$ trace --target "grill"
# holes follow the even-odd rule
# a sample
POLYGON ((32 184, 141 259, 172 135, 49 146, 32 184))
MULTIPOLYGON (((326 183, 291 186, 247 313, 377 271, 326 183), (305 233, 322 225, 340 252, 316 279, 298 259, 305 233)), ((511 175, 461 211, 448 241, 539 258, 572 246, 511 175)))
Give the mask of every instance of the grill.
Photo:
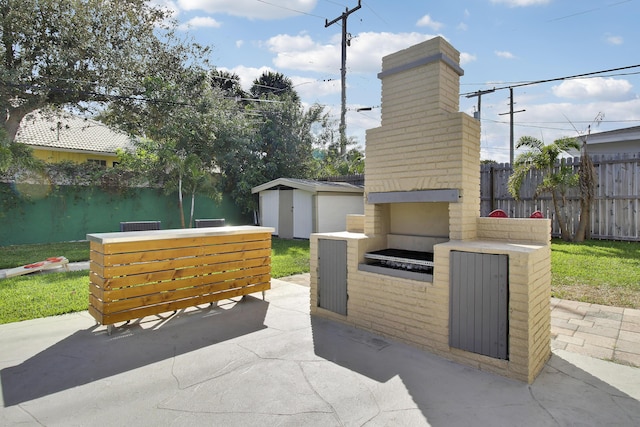
POLYGON ((365 259, 370 260, 372 265, 378 265, 382 267, 408 271, 414 271, 419 272, 432 273, 434 264, 433 259, 433 253, 398 249, 384 249, 364 254, 365 259))

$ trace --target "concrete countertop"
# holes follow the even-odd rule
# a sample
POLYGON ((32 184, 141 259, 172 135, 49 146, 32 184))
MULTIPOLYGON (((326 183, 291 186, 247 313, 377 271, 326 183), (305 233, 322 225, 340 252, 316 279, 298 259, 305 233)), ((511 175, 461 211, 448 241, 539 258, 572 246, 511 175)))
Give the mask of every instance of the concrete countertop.
POLYGON ((223 227, 213 227, 201 228, 179 229, 153 230, 129 232, 121 232, 99 233, 87 234, 87 240, 101 244, 125 242, 159 240, 177 238, 206 237, 211 236, 262 233, 272 233, 276 230, 272 227, 250 226, 225 226, 223 227))

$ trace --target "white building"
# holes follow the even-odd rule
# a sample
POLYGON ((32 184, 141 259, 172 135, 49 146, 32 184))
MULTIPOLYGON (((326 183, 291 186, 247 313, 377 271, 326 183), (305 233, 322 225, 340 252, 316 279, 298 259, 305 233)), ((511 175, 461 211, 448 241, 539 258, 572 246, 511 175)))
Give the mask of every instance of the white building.
POLYGON ((311 233, 342 231, 346 230, 346 214, 364 214, 363 187, 341 182, 329 182, 299 179, 280 178, 253 188, 252 193, 259 194, 259 211, 260 225, 275 228, 274 235, 284 239, 299 238, 308 239, 311 233))

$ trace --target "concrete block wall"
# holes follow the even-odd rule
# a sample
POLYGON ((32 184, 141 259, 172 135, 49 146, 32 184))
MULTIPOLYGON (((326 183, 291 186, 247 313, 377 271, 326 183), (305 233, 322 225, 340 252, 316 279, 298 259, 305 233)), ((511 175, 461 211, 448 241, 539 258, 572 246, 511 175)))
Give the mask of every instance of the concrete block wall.
MULTIPOLYGON (((444 189, 460 189, 461 198, 458 203, 452 203, 450 207, 450 238, 455 239, 472 239, 476 237, 476 219, 480 213, 479 201, 480 188, 480 127, 478 121, 459 111, 459 78, 464 72, 458 67, 459 53, 442 38, 436 38, 383 58, 383 70, 380 74, 382 81, 382 126, 367 131, 367 139, 365 175, 365 197, 371 192, 384 192, 444 189)), ((383 231, 388 221, 384 218, 376 218, 371 221, 365 221, 365 232, 372 235, 383 231)), ((378 208, 368 210, 372 216, 389 214, 378 208)))
MULTIPOLYGON (((480 129, 477 121, 458 111, 460 69, 458 65, 459 53, 443 39, 437 38, 383 58, 382 126, 367 132, 364 218, 348 220, 349 232, 311 235, 311 314, 327 317, 395 339, 467 365, 531 383, 550 356, 550 221, 546 219, 521 219, 480 218, 480 129), (493 254, 506 254, 509 259, 509 360, 502 360, 449 347, 450 254, 452 250, 493 254), (366 252, 385 248, 393 238, 390 234, 398 220, 391 218, 392 211, 398 214, 398 208, 389 204, 369 204, 366 198, 370 192, 404 192, 455 188, 459 193, 459 201, 448 203, 448 219, 444 219, 442 229, 448 224, 448 242, 433 245, 435 267, 431 283, 358 270, 366 252), (343 316, 318 307, 317 242, 319 238, 338 239, 347 241, 347 315, 343 316)), ((429 212, 445 210, 439 201, 429 212)))

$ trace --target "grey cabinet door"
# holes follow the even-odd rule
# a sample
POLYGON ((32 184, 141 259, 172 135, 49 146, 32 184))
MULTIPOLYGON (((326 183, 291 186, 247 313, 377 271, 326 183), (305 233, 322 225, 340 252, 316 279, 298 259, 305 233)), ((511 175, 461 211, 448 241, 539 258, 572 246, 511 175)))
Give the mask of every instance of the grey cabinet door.
POLYGON ((326 239, 318 239, 318 306, 327 310, 343 315, 347 315, 347 242, 345 241, 326 239))
POLYGON ((464 350, 500 359, 508 359, 508 255, 475 253, 452 251, 450 257, 450 332, 449 336, 450 346, 464 350))

